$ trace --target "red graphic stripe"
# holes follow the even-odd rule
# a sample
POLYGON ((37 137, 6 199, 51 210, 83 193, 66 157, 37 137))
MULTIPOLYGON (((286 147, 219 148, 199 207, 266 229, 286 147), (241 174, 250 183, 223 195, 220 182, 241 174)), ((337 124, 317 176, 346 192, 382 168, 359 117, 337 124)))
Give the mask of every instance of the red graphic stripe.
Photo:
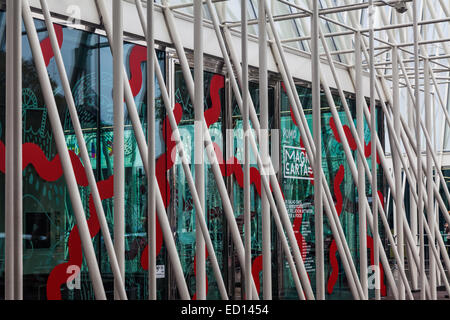
POLYGON ((252 267, 252 276, 255 283, 256 289, 259 295, 260 291, 261 282, 260 277, 260 272, 262 271, 263 265, 263 257, 264 256, 260 255, 253 260, 252 267))
MULTIPOLYGON (((196 270, 197 272, 196 265, 196 256, 194 256, 194 275, 198 274, 197 273, 196 270)), ((206 275, 206 284, 205 282, 206 290, 206 296, 208 293, 208 278, 206 275)), ((205 259, 207 259, 209 254, 208 253, 207 249, 205 247, 205 259)), ((195 293, 192 299, 193 300, 197 300, 197 293, 195 293)))
MULTIPOLYGON (((347 125, 343 125, 344 132, 347 140, 349 144, 350 149, 353 151, 357 150, 357 145, 355 140, 352 134, 350 129, 347 125)), ((332 117, 331 116, 329 124, 332 130, 334 136, 336 140, 340 143, 342 143, 338 133, 334 118, 332 117)), ((369 141, 369 143, 364 145, 364 153, 366 158, 370 157, 371 155, 371 141, 369 141)), ((380 164, 379 154, 377 152, 377 163, 380 164)))
MULTIPOLYGON (((49 37, 46 38, 40 42, 41 49, 44 57, 45 65, 48 66, 50 62, 50 60, 54 57, 54 53, 51 44, 51 42, 49 37)), ((63 30, 62 26, 57 24, 53 24, 55 31, 59 47, 61 49, 63 41, 63 30)))
POLYGON ((130 78, 129 82, 133 96, 136 97, 142 89, 143 77, 141 66, 141 64, 147 60, 147 48, 143 46, 135 45, 131 50, 129 58, 130 78))
MULTIPOLYGON (((172 152, 176 151, 176 143, 171 138, 173 132, 169 124, 168 118, 166 116, 162 128, 164 140, 166 143, 166 152, 157 159, 155 167, 156 176, 166 210, 170 202, 171 192, 169 183, 167 179, 166 172, 173 167, 175 158, 172 152)), ((157 236, 156 249, 156 254, 159 255, 162 245, 163 237, 158 220, 156 238, 157 236)), ((144 270, 148 270, 148 243, 141 255, 141 265, 144 270)), ((181 105, 177 103, 173 111, 177 125, 181 121, 182 115, 182 110, 181 105)))
MULTIPOLYGON (((328 279, 327 284, 327 293, 332 294, 335 285, 338 279, 339 275, 339 267, 336 255, 337 251, 337 247, 335 239, 333 239, 330 246, 329 252, 329 256, 331 267, 331 273, 328 279)), ((339 216, 341 215, 343 207, 343 200, 342 193, 340 187, 344 179, 345 169, 343 165, 340 166, 334 180, 334 192, 337 200, 336 205, 336 210, 339 216)))

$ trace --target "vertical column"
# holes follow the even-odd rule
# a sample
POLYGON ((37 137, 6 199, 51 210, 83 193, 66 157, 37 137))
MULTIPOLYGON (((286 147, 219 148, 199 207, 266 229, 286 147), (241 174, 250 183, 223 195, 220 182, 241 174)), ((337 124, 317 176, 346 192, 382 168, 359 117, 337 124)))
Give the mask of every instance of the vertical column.
POLYGON ((251 270, 251 227, 250 198, 250 156, 249 133, 249 110, 248 77, 248 45, 247 14, 247 0, 243 0, 241 3, 241 37, 242 59, 242 84, 243 114, 244 149, 244 237, 245 259, 245 273, 244 277, 245 283, 245 294, 247 300, 252 300, 251 281, 252 277, 251 270))
MULTIPOLYGON (((205 212, 205 192, 204 159, 204 141, 203 132, 204 110, 204 91, 203 60, 203 26, 202 1, 194 1, 194 85, 194 100, 195 122, 194 144, 195 156, 195 185, 203 212, 205 212)), ((206 300, 206 283, 205 279, 206 275, 205 260, 205 241, 202 235, 200 223, 196 218, 196 292, 198 300, 206 300)))
POLYGON ((7 10, 6 19, 6 99, 5 132, 6 152, 5 167, 5 300, 13 300, 15 297, 14 291, 15 283, 14 264, 15 260, 14 245, 15 236, 14 217, 14 181, 15 183, 14 170, 15 164, 14 159, 15 145, 14 147, 15 138, 14 140, 15 128, 14 124, 15 116, 15 81, 13 65, 14 66, 14 0, 8 0, 6 10, 7 10))
POLYGON ((319 31, 319 5, 318 1, 313 1, 313 15, 311 21, 311 44, 312 70, 312 102, 313 124, 313 132, 315 148, 315 161, 313 166, 314 178, 314 192, 315 236, 316 268, 316 298, 319 300, 325 300, 324 261, 323 220, 322 185, 322 177, 321 173, 322 167, 322 150, 321 127, 320 78, 319 31))
MULTIPOLYGON (((155 159, 156 155, 155 148, 155 133, 156 129, 155 122, 155 64, 157 62, 154 56, 155 50, 154 33, 154 1, 148 1, 147 4, 147 87, 147 103, 148 143, 148 165, 149 171, 147 175, 148 183, 148 232, 149 254, 149 300, 156 300, 157 296, 156 275, 156 216, 155 185, 156 179, 155 174, 155 159)), ((140 0, 136 1, 140 4, 140 0)))
MULTIPOLYGON (((394 179, 396 187, 396 200, 394 214, 396 218, 397 242, 397 248, 402 265, 404 264, 404 234, 403 230, 402 207, 403 200, 402 181, 401 176, 402 172, 400 160, 401 154, 399 148, 393 148, 392 152, 393 154, 393 161, 394 179)), ((398 48, 393 45, 392 56, 392 72, 393 94, 393 113, 395 134, 400 138, 401 132, 399 94, 399 77, 398 54, 398 48)), ((399 293, 399 300, 405 300, 405 287, 399 276, 397 285, 399 293)))
MULTIPOLYGON (((267 54, 267 27, 264 0, 259 0, 258 6, 259 54, 259 82, 260 116, 260 149, 262 161, 265 168, 265 172, 270 172, 269 160, 269 144, 268 140, 269 134, 268 87, 267 54)), ((261 194, 262 231, 263 274, 263 296, 264 300, 272 300, 272 283, 271 260, 271 233, 270 208, 266 192, 262 187, 261 194)))
POLYGON ((372 197, 373 231, 372 235, 373 237, 373 246, 375 281, 375 300, 381 300, 381 289, 379 258, 379 232, 377 199, 378 195, 377 168, 377 155, 376 144, 377 138, 376 113, 375 88, 375 83, 376 79, 375 68, 374 41, 374 29, 375 9, 373 5, 373 0, 369 0, 369 59, 370 87, 370 91, 371 137, 371 169, 372 179, 371 183, 372 197))
POLYGON ((15 229, 14 250, 14 274, 15 278, 14 285, 14 294, 16 300, 23 300, 23 229, 22 180, 23 175, 22 172, 22 36, 21 7, 21 1, 14 1, 13 11, 14 17, 13 25, 14 49, 13 73, 14 77, 14 167, 14 225, 15 229))
MULTIPOLYGON (((432 153, 431 144, 426 144, 426 181, 427 199, 426 208, 428 224, 430 229, 430 235, 428 239, 429 272, 431 297, 432 301, 437 299, 436 281, 436 271, 437 265, 436 260, 432 252, 432 246, 435 246, 435 230, 434 226, 435 222, 434 197, 433 188, 434 184, 433 173, 433 165, 431 151, 432 153)), ((431 108, 430 76, 429 59, 424 59, 424 87, 425 109, 425 121, 426 129, 429 133, 432 129, 431 125, 431 116, 435 114, 431 108)))
MULTIPOLYGON (((113 71, 114 85, 113 89, 114 109, 113 149, 114 159, 114 210, 114 245, 122 279, 125 284, 125 243, 124 234, 125 230, 124 201, 125 170, 124 165, 124 94, 123 71, 123 23, 122 0, 117 0, 113 2, 113 71)), ((115 299, 119 299, 118 283, 119 279, 115 279, 114 293, 115 299)))
MULTIPOLYGON (((366 203, 366 181, 364 165, 365 160, 359 151, 357 155, 358 185, 358 203, 359 239, 360 271, 360 281, 364 295, 364 299, 368 299, 368 288, 367 265, 367 236, 366 203)), ((363 109, 364 105, 364 96, 362 90, 362 69, 361 46, 361 32, 355 32, 355 51, 356 101, 357 134, 360 141, 364 142, 364 113, 363 109)))

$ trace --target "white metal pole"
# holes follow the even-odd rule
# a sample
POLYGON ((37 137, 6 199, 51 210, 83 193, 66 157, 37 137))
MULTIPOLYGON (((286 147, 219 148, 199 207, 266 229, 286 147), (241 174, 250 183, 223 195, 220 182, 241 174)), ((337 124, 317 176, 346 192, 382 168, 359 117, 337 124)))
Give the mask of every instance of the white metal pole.
POLYGON ((14 0, 8 0, 7 4, 6 25, 6 104, 5 127, 5 151, 6 155, 5 164, 5 300, 13 300, 15 297, 15 271, 14 267, 15 257, 15 247, 14 242, 15 238, 14 215, 14 206, 15 202, 14 195, 14 182, 15 184, 14 169, 15 165, 14 160, 14 139, 15 128, 14 124, 15 116, 14 108, 15 96, 14 89, 15 91, 14 62, 14 0))
POLYGON ((378 197, 377 166, 377 157, 376 142, 378 133, 376 123, 376 111, 375 88, 375 59, 374 44, 375 10, 373 4, 373 0, 369 0, 369 52, 370 50, 369 57, 370 87, 371 127, 371 137, 372 173, 371 189, 372 191, 372 203, 373 225, 373 248, 375 275, 375 300, 381 300, 381 292, 380 288, 381 284, 379 258, 379 254, 380 248, 378 242, 379 237, 378 218, 378 211, 376 198, 378 197))
MULTIPOLYGON (((148 172, 147 176, 148 190, 148 235, 149 257, 149 300, 157 300, 156 267, 156 219, 155 184, 156 180, 155 163, 156 154, 155 147, 155 133, 156 129, 155 118, 155 66, 158 62, 155 58, 155 35, 154 12, 154 1, 147 1, 147 65, 147 97, 148 149, 148 172)), ((141 6, 140 0, 136 0, 136 5, 141 6)))
POLYGON ((243 72, 242 87, 241 89, 243 93, 243 114, 242 112, 244 139, 244 185, 243 189, 244 195, 244 239, 246 270, 244 278, 245 282, 245 294, 246 300, 252 300, 251 281, 252 274, 251 271, 251 261, 252 257, 251 252, 251 223, 250 200, 250 167, 249 124, 249 95, 247 93, 249 88, 248 83, 248 42, 247 19, 247 1, 241 1, 241 33, 242 67, 243 72))
POLYGON ((13 56, 14 94, 14 171, 14 225, 15 229, 14 234, 15 237, 14 242, 14 292, 15 300, 23 300, 23 202, 22 179, 23 175, 22 164, 22 30, 21 5, 21 1, 13 1, 13 27, 14 47, 13 56))
MULTIPOLYGON (((62 85, 67 105, 70 115, 80 151, 80 154, 82 159, 92 196, 98 219, 102 232, 112 271, 115 277, 121 277, 119 268, 107 222, 100 196, 89 157, 80 122, 77 113, 76 108, 62 56, 58 43, 54 27, 46 0, 40 0, 41 6, 49 36, 55 60, 62 85)), ((122 283, 120 287, 120 299, 127 299, 125 289, 122 283)))
MULTIPOLYGON (((178 290, 182 299, 186 301, 190 299, 189 291, 186 284, 183 271, 167 214, 158 184, 155 177, 155 182, 156 210, 160 224, 168 254, 173 268, 178 290)), ((148 164, 148 148, 139 117, 128 80, 126 71, 123 65, 123 71, 125 95, 125 99, 129 116, 131 121, 146 175, 149 171, 148 164)), ((96 0, 100 16, 101 16, 111 50, 113 45, 112 32, 112 24, 106 8, 104 0, 96 0)))
MULTIPOLYGON (((357 153, 358 184, 358 210, 359 232, 360 278, 361 284, 364 294, 364 299, 368 299, 368 285, 367 262, 367 233, 366 210, 366 183, 365 170, 361 153, 357 153)), ((355 71, 356 79, 355 83, 356 87, 356 110, 357 134, 360 141, 364 141, 364 116, 363 112, 364 98, 362 91, 362 76, 361 41, 361 32, 355 32, 355 71)))
POLYGON ((22 0, 22 15, 34 60, 47 109, 54 136, 57 149, 61 162, 67 186, 78 228, 81 242, 93 287, 96 299, 105 301, 106 297, 90 234, 76 180, 69 154, 59 116, 57 107, 41 49, 39 40, 35 26, 31 15, 31 11, 27 0, 22 0))
POLYGON ((422 182, 421 138, 420 121, 421 116, 420 101, 419 62, 419 44, 418 46, 419 37, 417 3, 418 5, 418 0, 413 0, 412 10, 413 8, 413 23, 414 45, 414 62, 415 84, 415 103, 416 109, 415 116, 416 128, 415 126, 416 141, 417 173, 417 195, 418 197, 417 210, 419 226, 420 259, 419 276, 419 280, 421 291, 420 293, 421 299, 425 300, 425 263, 424 250, 423 213, 422 190, 421 186, 422 182))
POLYGON ((320 70, 319 35, 318 29, 319 27, 319 1, 313 1, 313 15, 311 19, 311 50, 312 94, 313 135, 316 148, 314 166, 313 164, 314 180, 314 212, 315 234, 316 282, 316 298, 319 300, 325 300, 324 258, 323 218, 322 187, 322 177, 321 173, 322 167, 322 153, 321 122, 320 70))
MULTIPOLYGON (((401 175, 402 173, 400 159, 401 156, 399 148, 393 148, 392 152, 393 154, 393 158, 394 178, 396 187, 396 197, 397 201, 395 207, 396 224, 397 234, 397 247, 403 266, 404 258, 404 232, 402 215, 403 195, 401 188, 401 175)), ((394 128, 396 136, 400 136, 400 116, 399 93, 399 78, 398 55, 398 48, 394 45, 392 52, 392 69, 393 81, 392 79, 393 87, 393 108, 394 128)), ((399 292, 399 300, 405 300, 405 289, 403 283, 399 280, 397 285, 399 292)))
MULTIPOLYGON (((124 96, 123 61, 123 9, 122 0, 114 0, 113 5, 113 68, 114 88, 113 92, 114 106, 113 150, 114 166, 114 245, 123 282, 125 285, 125 189, 124 136, 124 96)), ((114 294, 115 299, 119 299, 118 289, 119 285, 119 279, 115 278, 114 294)))
MULTIPOLYGON (((205 187, 204 144, 203 130, 204 114, 204 95, 203 56, 203 24, 202 1, 194 1, 194 79, 195 83, 194 108, 195 115, 194 132, 194 147, 195 153, 194 157, 195 165, 195 185, 203 212, 205 212, 205 187)), ((198 300, 206 300, 206 283, 205 279, 206 275, 205 254, 205 241, 202 235, 199 221, 196 218, 196 247, 195 251, 196 257, 196 296, 198 300)))
MULTIPOLYGON (((268 81, 267 58, 267 27, 264 0, 259 0, 258 5, 258 27, 259 53, 259 89, 260 111, 260 120, 261 128, 259 136, 260 138, 260 148, 261 156, 265 167, 266 173, 269 169, 267 164, 270 160, 269 151, 269 121, 268 98, 268 81)), ((261 205, 262 227, 262 243, 263 265, 263 296, 264 300, 272 300, 272 272, 271 261, 271 232, 270 207, 265 190, 261 189, 261 205)))

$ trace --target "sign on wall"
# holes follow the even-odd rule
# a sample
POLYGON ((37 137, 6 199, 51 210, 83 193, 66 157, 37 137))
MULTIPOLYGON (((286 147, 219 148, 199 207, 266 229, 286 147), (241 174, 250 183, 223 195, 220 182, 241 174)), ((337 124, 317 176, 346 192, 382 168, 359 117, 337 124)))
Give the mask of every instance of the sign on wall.
POLYGON ((313 172, 308 159, 306 156, 306 152, 304 148, 289 146, 283 146, 283 160, 284 158, 283 167, 283 175, 285 179, 300 179, 313 180, 312 175, 313 172))

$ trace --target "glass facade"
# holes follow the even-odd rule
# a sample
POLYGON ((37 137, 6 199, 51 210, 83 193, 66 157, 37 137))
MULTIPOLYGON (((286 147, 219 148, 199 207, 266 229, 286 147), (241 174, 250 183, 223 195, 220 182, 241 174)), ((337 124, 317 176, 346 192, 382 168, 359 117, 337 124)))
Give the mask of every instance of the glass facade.
MULTIPOLYGON (((24 299, 94 299, 69 198, 28 41, 25 33, 23 39, 23 89, 24 169, 23 173, 24 253, 24 299), (81 267, 81 279, 69 282, 77 267, 81 267)), ((105 36, 55 25, 66 69, 111 233, 113 229, 113 82, 111 49, 105 36)), ((313 289, 315 284, 313 176, 300 133, 295 123, 283 83, 271 78, 269 93, 269 121, 271 143, 278 139, 279 148, 271 148, 271 156, 280 160, 277 173, 296 237, 313 289)), ((163 199, 174 233, 176 244, 191 297, 195 298, 195 211, 183 168, 175 152, 175 143, 171 138, 171 131, 158 87, 156 93, 156 173, 163 199)), ((204 99, 205 119, 220 162, 222 175, 227 186, 240 232, 243 238, 243 127, 241 113, 227 81, 227 75, 217 67, 207 67, 204 76, 204 99)), ((129 299, 148 299, 147 202, 147 180, 128 113, 125 108, 125 194, 126 288, 129 299)), ((354 261, 358 261, 358 237, 357 192, 326 99, 322 96, 322 140, 323 168, 354 261)), ((113 298, 113 277, 84 170, 61 84, 44 23, 36 18, 36 24, 76 177, 108 298, 113 298)), ((231 298, 242 299, 243 276, 233 246, 223 211, 222 202, 210 165, 206 160, 205 177, 206 220, 221 270, 231 298)), ((158 54, 159 63, 168 82, 173 81, 172 92, 175 115, 188 159, 194 160, 194 111, 181 69, 162 49, 158 54)), ((145 134, 147 129, 146 86, 146 48, 133 43, 124 43, 124 60, 131 88, 145 134)), ((252 273, 262 298, 261 176, 252 153, 251 177, 252 273)), ((352 298, 330 228, 325 217, 325 274, 327 299, 352 298)), ((298 299, 290 270, 282 251, 277 230, 272 222, 272 239, 273 297, 281 299, 298 299)), ((161 230, 157 225, 157 279, 158 299, 178 298, 177 291, 163 242, 161 230)), ((312 132, 311 89, 305 84, 296 87, 312 132)), ((207 261, 207 299, 220 299, 211 264, 207 261)), ((1 11, 0 76, 5 79, 5 13, 1 11)), ((0 151, 4 151, 5 96, 0 94, 0 151)), ((259 117, 259 89, 256 81, 250 83, 250 94, 259 117)), ((4 236, 0 241, 0 286, 4 287, 4 236)), ((349 123, 339 97, 334 96, 342 124, 348 128, 349 123)), ((0 168, 0 200, 4 200, 5 177, 4 166, 0 168)), ((370 132, 366 125, 365 135, 366 157, 370 160, 370 132)), ((0 233, 4 235, 4 205, 0 209, 0 233)), ((356 160, 354 144, 350 133, 347 137, 356 160)), ((354 118, 354 100, 347 98, 354 118)), ((368 182, 366 193, 371 202, 372 193, 368 182)), ((378 118, 378 129, 381 133, 383 120, 378 118)), ((196 171, 190 160, 193 176, 196 171)), ((383 186, 380 172, 380 191, 383 186)), ((2 81, 0 90, 6 90, 2 81)))

